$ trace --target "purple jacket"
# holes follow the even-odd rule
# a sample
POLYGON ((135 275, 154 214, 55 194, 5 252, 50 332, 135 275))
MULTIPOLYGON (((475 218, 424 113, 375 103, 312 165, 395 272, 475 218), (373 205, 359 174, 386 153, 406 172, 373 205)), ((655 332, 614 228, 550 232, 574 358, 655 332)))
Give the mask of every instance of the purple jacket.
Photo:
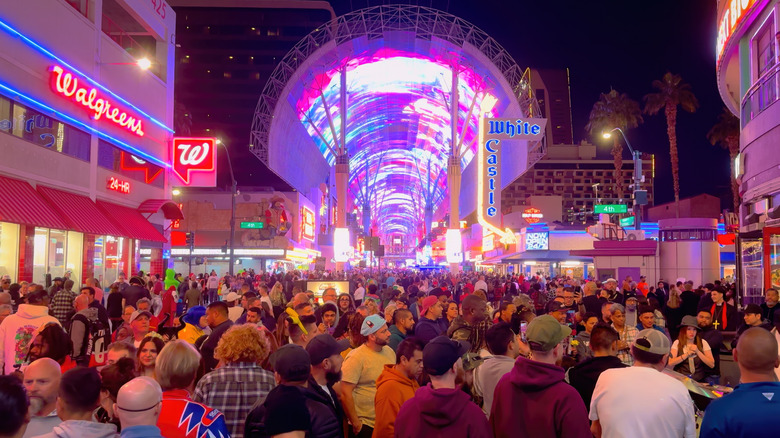
POLYGON ((592 438, 587 411, 580 395, 574 388, 564 382, 564 370, 559 367, 519 357, 516 361, 513 369, 501 378, 495 390, 491 412, 490 422, 496 438, 511 437, 552 438, 562 437, 569 438, 592 438))
POLYGON ((396 418, 395 425, 395 438, 451 438, 455 437, 472 438, 493 438, 488 421, 481 409, 474 403, 466 393, 458 389, 433 389, 430 384, 418 389, 414 397, 406 401, 402 406, 396 418))

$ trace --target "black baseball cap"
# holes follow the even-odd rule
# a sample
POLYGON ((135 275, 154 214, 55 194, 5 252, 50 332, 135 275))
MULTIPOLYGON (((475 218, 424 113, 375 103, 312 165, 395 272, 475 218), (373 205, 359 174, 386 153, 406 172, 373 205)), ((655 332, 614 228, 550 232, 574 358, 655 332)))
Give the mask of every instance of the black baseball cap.
POLYGON ((447 337, 442 335, 437 337, 432 340, 424 347, 423 354, 423 365, 426 372, 430 375, 435 376, 439 376, 444 374, 454 366, 455 362, 470 350, 471 346, 468 342, 451 340, 447 337))
POLYGON ((309 355, 304 348, 296 344, 286 344, 280 348, 270 356, 270 362, 276 372, 287 382, 296 382, 308 380, 310 374, 311 362, 309 355))
POLYGON ((331 334, 320 334, 311 339, 306 347, 306 351, 309 355, 310 359, 312 365, 318 365, 331 356, 337 354, 339 354, 350 347, 349 339, 344 339, 338 342, 331 334))

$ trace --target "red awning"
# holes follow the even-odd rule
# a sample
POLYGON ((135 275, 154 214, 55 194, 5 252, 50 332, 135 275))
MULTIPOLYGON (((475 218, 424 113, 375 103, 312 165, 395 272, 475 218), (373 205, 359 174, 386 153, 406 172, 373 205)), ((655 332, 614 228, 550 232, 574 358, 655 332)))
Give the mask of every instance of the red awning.
POLYGON ((9 222, 19 224, 30 225, 62 230, 69 230, 68 225, 63 219, 41 196, 30 184, 24 181, 0 175, 0 221, 9 222))
POLYGON ((88 197, 70 192, 63 191, 49 187, 39 185, 37 188, 40 193, 49 203, 70 225, 70 229, 85 233, 98 235, 123 236, 122 230, 107 218, 88 197))
POLYGON ((149 199, 140 204, 137 210, 141 213, 155 213, 158 211, 162 210, 164 217, 169 220, 180 220, 184 219, 183 213, 177 204, 171 200, 161 199, 149 199))
POLYGON ((96 205, 121 229, 125 231, 122 235, 136 239, 160 242, 167 242, 163 235, 145 218, 135 209, 104 201, 98 200, 96 205))

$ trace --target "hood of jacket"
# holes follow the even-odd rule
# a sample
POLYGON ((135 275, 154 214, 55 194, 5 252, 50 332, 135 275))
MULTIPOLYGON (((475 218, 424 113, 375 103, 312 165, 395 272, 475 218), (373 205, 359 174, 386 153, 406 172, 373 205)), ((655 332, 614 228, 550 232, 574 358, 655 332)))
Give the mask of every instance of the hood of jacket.
POLYGON ((435 389, 429 384, 419 389, 415 394, 414 398, 417 402, 421 418, 424 422, 436 428, 442 428, 462 420, 463 411, 469 403, 472 403, 470 398, 466 393, 459 389, 435 389))
POLYGON ((112 438, 117 436, 117 427, 113 424, 106 424, 89 421, 75 420, 68 420, 63 422, 58 426, 54 427, 50 436, 61 438, 112 438))
POLYGON ((377 389, 381 386, 387 384, 393 384, 407 386, 410 388, 414 389, 416 382, 408 378, 400 372, 395 369, 393 365, 387 363, 384 367, 383 371, 378 378, 376 382, 377 389))
POLYGON ((471 330, 473 326, 467 322, 462 316, 457 316, 452 322, 449 327, 447 331, 448 336, 451 336, 452 333, 460 329, 464 329, 471 330))
POLYGON ((443 328, 439 322, 439 320, 432 320, 421 316, 418 321, 415 325, 414 330, 417 331, 419 327, 428 325, 434 328, 434 330, 439 331, 443 328))
POLYGON ((401 337, 399 338, 404 339, 408 336, 407 335, 400 332, 400 330, 396 325, 392 325, 389 328, 390 333, 391 331, 391 335, 395 335, 401 337))
POLYGON ((48 307, 28 304, 20 304, 17 311, 16 315, 22 318, 27 319, 33 319, 43 317, 49 315, 48 307))
POLYGON ((87 308, 82 310, 77 313, 84 316, 88 319, 92 321, 98 320, 99 316, 98 308, 94 307, 89 307, 87 308))
POLYGON ((516 361, 515 365, 509 374, 509 378, 512 384, 521 388, 526 391, 539 391, 561 382, 564 380, 564 371, 561 367, 527 359, 521 356, 516 361))

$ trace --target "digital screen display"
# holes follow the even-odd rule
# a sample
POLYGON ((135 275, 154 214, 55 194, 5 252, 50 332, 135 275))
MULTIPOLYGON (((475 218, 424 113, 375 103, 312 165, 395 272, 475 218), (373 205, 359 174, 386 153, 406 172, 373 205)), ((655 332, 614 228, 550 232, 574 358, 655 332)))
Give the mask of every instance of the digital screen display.
POLYGON ((450 154, 452 132, 450 111, 453 61, 458 67, 458 136, 462 136, 461 167, 465 168, 476 155, 480 104, 487 98, 499 101, 492 109, 493 116, 501 115, 507 108, 510 101, 494 72, 475 58, 464 54, 462 49, 439 40, 419 41, 410 33, 408 38, 401 36, 372 40, 358 39, 340 45, 339 55, 333 52, 320 73, 301 78, 288 95, 289 103, 296 109, 301 122, 327 161, 333 166, 335 158, 332 151, 334 135, 340 142, 342 120, 340 112, 341 68, 346 65, 347 97, 348 101, 346 141, 350 162, 349 189, 359 206, 367 198, 379 232, 384 234, 416 232, 423 219, 426 200, 438 208, 446 208, 447 197, 447 161, 450 154))
POLYGON ((549 232, 536 232, 534 233, 527 233, 525 240, 525 250, 549 250, 549 232))

